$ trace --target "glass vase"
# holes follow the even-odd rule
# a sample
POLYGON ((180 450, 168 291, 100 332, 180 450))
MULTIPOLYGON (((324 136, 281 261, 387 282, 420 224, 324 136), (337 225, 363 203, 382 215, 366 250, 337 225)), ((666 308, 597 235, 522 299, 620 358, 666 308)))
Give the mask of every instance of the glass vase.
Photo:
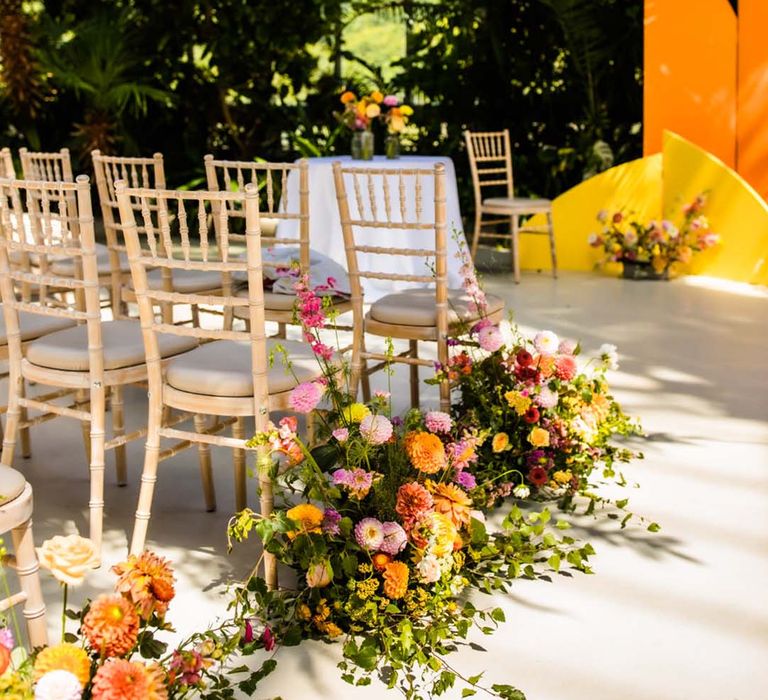
POLYGON ((400 156, 400 138, 395 134, 390 134, 386 137, 385 144, 385 154, 387 159, 398 159, 400 156))
POLYGON ((351 155, 354 160, 372 160, 374 155, 374 134, 369 130, 353 131, 351 145, 351 155))

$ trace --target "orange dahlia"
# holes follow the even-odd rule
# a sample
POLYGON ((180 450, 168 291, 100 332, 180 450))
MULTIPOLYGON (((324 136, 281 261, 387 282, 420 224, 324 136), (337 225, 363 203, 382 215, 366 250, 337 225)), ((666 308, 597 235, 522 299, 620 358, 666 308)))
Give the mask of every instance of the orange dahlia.
POLYGON ((433 499, 431 494, 420 484, 416 482, 402 484, 398 490, 395 510, 402 519, 404 524, 407 529, 423 514, 433 508, 433 499))
POLYGON ((34 677, 35 681, 39 680, 42 676, 51 671, 58 670, 68 671, 76 677, 84 688, 90 679, 90 660, 85 650, 68 643, 62 643, 42 649, 37 656, 34 663, 34 677))
POLYGON ((286 512, 287 517, 299 526, 299 532, 291 531, 286 534, 292 539, 300 534, 315 533, 321 532, 321 525, 323 521, 324 515, 323 511, 311 504, 306 503, 297 505, 286 512))
POLYGON ((128 600, 119 595, 102 595, 92 603, 90 609, 83 620, 82 631, 92 649, 107 657, 122 656, 128 653, 136 644, 139 628, 139 618, 134 608, 128 600))
POLYGON ((405 450, 413 466, 422 473, 433 474, 446 466, 446 457, 444 445, 436 435, 422 431, 410 431, 405 437, 405 450))
POLYGON ((398 561, 393 561, 387 565, 383 573, 384 583, 383 589, 386 596, 391 599, 398 599, 403 597, 407 590, 409 575, 409 571, 408 567, 405 563, 398 561))
POLYGON ((92 700, 167 700, 168 696, 163 672, 161 668, 155 664, 146 665, 121 659, 111 659, 101 666, 94 677, 92 689, 92 700))
POLYGON ((455 527, 459 529, 469 524, 470 520, 470 509, 472 502, 466 493, 460 488, 454 484, 446 483, 435 484, 432 494, 436 511, 445 515, 450 519, 455 527))
POLYGON ((141 617, 146 620, 150 619, 153 612, 162 618, 166 614, 169 603, 175 596, 173 572, 169 561, 149 551, 145 551, 139 556, 133 555, 129 556, 128 560, 114 566, 111 570, 119 577, 114 587, 116 591, 124 596, 136 606, 141 617))

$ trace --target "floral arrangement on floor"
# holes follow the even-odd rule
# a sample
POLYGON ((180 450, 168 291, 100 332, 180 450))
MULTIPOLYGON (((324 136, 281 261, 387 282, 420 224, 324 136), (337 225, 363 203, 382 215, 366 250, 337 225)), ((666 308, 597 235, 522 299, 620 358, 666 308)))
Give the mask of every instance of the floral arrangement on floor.
POLYGON ((610 215, 605 209, 598 212, 597 219, 602 226, 601 232, 589 234, 589 244, 596 248, 603 248, 605 253, 604 262, 640 263, 652 266, 655 273, 659 275, 666 273, 674 263, 688 264, 695 253, 716 246, 720 241, 719 236, 711 230, 709 222, 703 212, 706 205, 706 194, 699 194, 693 201, 682 208, 683 221, 679 227, 669 220, 642 222, 620 210, 610 215))
MULTIPOLYGON (((616 346, 605 343, 596 357, 580 364, 580 346, 574 341, 559 338, 551 331, 541 331, 531 338, 523 335, 513 323, 507 338, 500 328, 484 316, 488 305, 465 245, 459 246, 464 291, 483 319, 464 331, 469 337, 450 341, 462 348, 450 358, 447 368, 437 365, 433 383, 448 380, 458 391, 459 399, 452 401, 452 416, 459 430, 473 429, 479 437, 475 447, 477 458, 473 471, 478 484, 471 494, 489 510, 510 497, 532 500, 557 500, 561 509, 572 511, 586 499, 585 514, 593 514, 597 505, 615 505, 624 515, 611 511, 607 515, 625 526, 635 515, 627 510, 628 498, 611 501, 596 491, 598 477, 624 486, 628 483, 617 466, 643 455, 613 442, 615 438, 642 434, 639 424, 629 419, 611 393, 606 372, 619 368, 616 346)), ((648 529, 656 532, 660 525, 649 522, 648 529)))
POLYGON ((476 592, 505 591, 517 576, 533 577, 562 565, 586 572, 592 548, 549 527, 550 512, 512 509, 497 532, 487 527, 480 508, 486 504, 483 492, 476 489, 475 471, 480 430, 466 423, 459 428, 447 413, 410 411, 403 418, 392 416, 389 392, 378 392, 369 403, 354 402, 347 391, 348 368, 332 354, 319 335, 328 322, 319 297, 302 282, 298 283, 299 319, 323 369, 323 379, 298 385, 291 394, 291 407, 318 422, 319 443, 310 450, 296 435, 297 419, 290 417, 253 438, 252 444, 260 453, 260 470, 269 469, 275 483, 275 510, 267 518, 247 509, 232 520, 229 535, 238 542, 257 532, 267 551, 293 575, 272 591, 255 575, 243 590, 265 646, 297 644, 305 639, 340 640, 343 659, 339 665, 344 681, 366 686, 374 675, 409 698, 440 695, 463 681, 465 697, 480 689, 496 697, 521 699, 523 693, 509 685, 480 686, 480 676, 462 676, 446 657, 475 630, 489 635, 505 619, 501 608, 482 608, 476 592))
POLYGON ((64 594, 61 642, 28 653, 20 644, 21 636, 15 616, 0 625, 0 696, 15 700, 161 700, 192 697, 207 698, 233 697, 233 689, 251 690, 271 668, 269 659, 258 671, 249 672, 244 668, 234 669, 229 663, 232 656, 247 640, 247 624, 234 603, 232 617, 220 626, 191 636, 168 653, 168 645, 156 635, 175 631, 165 618, 175 594, 174 573, 168 561, 148 551, 139 556, 133 556, 112 568, 117 578, 113 592, 87 602, 80 611, 67 608, 68 588, 79 586, 99 560, 92 541, 77 535, 52 537, 38 551, 40 563, 61 583, 64 594), (67 631, 68 620, 78 624, 74 631, 67 631), (247 677, 237 683, 233 677, 248 672, 247 677))

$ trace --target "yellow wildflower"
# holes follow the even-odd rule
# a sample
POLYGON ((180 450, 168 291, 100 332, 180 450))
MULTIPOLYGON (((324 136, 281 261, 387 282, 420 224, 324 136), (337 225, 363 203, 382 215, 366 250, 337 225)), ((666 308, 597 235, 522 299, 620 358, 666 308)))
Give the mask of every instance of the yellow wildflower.
POLYGON ((359 403, 352 403, 343 410, 342 415, 347 423, 360 423, 364 418, 370 414, 370 409, 365 404, 359 403))
POLYGON ((521 392, 514 391, 507 391, 504 396, 509 406, 514 409, 519 416, 525 415, 532 403, 531 397, 525 396, 521 392))
POLYGON ((553 473, 553 477, 554 481, 561 485, 568 484, 572 478, 572 474, 570 470, 558 470, 553 473))

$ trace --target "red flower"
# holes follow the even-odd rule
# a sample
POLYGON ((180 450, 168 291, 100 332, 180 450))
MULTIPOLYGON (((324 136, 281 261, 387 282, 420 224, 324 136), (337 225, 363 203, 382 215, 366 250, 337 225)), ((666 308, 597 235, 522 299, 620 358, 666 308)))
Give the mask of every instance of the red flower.
POLYGON ((544 467, 538 466, 534 466, 529 470, 528 477, 529 481, 535 486, 539 487, 545 484, 548 480, 548 476, 547 471, 544 467))
POLYGON ((517 352, 516 359, 517 363, 522 367, 526 367, 532 364, 533 360, 531 353, 524 349, 522 349, 517 352))
POLYGON ((269 626, 266 626, 262 635, 262 640, 264 644, 264 649, 268 652, 274 649, 276 644, 274 636, 269 626))
POLYGON ((535 423, 540 419, 540 413, 537 407, 531 406, 528 410, 523 417, 525 421, 530 424, 535 423))
POLYGON ((558 355, 555 361, 555 375, 560 379, 566 381, 572 380, 577 375, 577 363, 573 356, 569 355, 558 355))

